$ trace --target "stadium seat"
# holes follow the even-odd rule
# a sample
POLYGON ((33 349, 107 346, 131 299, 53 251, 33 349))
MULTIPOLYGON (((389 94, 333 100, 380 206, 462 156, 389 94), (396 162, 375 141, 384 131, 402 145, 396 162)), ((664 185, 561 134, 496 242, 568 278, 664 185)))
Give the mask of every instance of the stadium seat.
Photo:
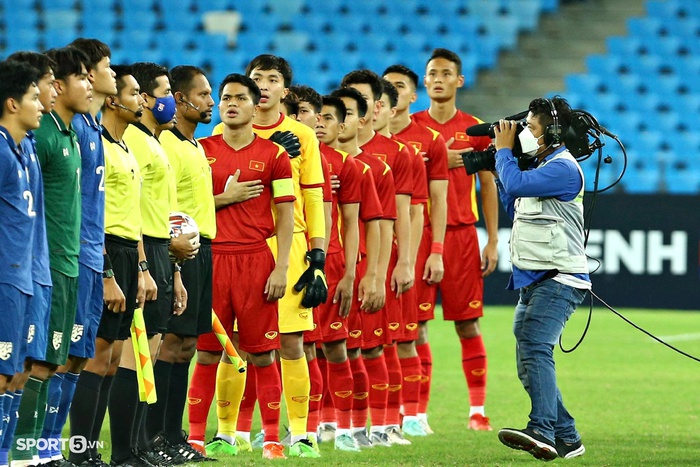
POLYGON ((694 170, 684 169, 670 169, 665 176, 665 187, 667 192, 672 194, 693 195, 700 193, 700 173, 694 170))
POLYGON ((71 10, 52 10, 43 13, 43 23, 46 29, 52 30, 63 29, 73 30, 77 29, 80 17, 80 14, 75 10, 69 9, 71 10))
POLYGON ((661 22, 658 19, 646 17, 636 18, 637 17, 628 19, 627 24, 630 35, 642 39, 649 36, 655 37, 660 35, 663 29, 661 22))
POLYGON ((36 30, 32 29, 24 29, 22 30, 17 30, 11 34, 7 34, 5 38, 5 50, 2 56, 6 56, 14 52, 21 50, 32 50, 37 51, 41 49, 40 43, 43 37, 43 34, 38 34, 36 30))
POLYGON ((162 17, 162 23, 166 30, 178 32, 184 35, 183 32, 194 31, 198 29, 201 23, 201 14, 193 12, 183 8, 175 8, 171 7, 163 9, 161 13, 162 17))
POLYGON ((43 35, 43 49, 49 49, 62 47, 73 41, 77 36, 76 31, 71 29, 47 29, 43 35))
POLYGON ((132 30, 127 33, 121 31, 116 38, 119 48, 134 51, 134 50, 145 51, 154 47, 154 37, 151 32, 147 30, 141 31, 132 30))
POLYGON ((289 17, 301 12, 305 5, 305 0, 268 0, 267 4, 269 11, 275 14, 285 17, 289 17))
POLYGON ((671 17, 678 16, 682 10, 680 6, 682 4, 674 0, 646 0, 646 10, 649 16, 655 18, 671 17))
POLYGON ((280 32, 275 35, 274 36, 271 42, 271 46, 274 53, 281 56, 285 56, 293 52, 299 52, 308 50, 309 46, 311 43, 309 35, 304 32, 291 31, 287 32, 280 32))
POLYGON ((111 44, 114 38, 117 21, 115 15, 91 15, 83 14, 81 21, 81 34, 86 37, 108 37, 112 40, 106 43, 111 44))
POLYGON ((36 3, 39 10, 45 11, 62 10, 75 9, 77 4, 76 0, 38 0, 36 3))
POLYGON ((658 168, 654 167, 636 167, 634 164, 629 165, 627 170, 621 181, 622 184, 626 192, 634 194, 646 194, 658 192, 660 188, 661 177, 658 168))

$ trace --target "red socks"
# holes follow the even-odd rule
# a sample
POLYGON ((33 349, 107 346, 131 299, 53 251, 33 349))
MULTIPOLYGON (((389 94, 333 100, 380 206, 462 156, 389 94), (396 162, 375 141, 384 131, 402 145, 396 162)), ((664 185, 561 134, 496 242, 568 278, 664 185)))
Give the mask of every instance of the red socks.
POLYGON ((247 374, 245 391, 240 406, 237 424, 237 431, 246 432, 251 433, 254 408, 257 400, 256 383, 256 367, 250 363, 247 367, 247 374))
POLYGON ((369 386, 369 380, 363 357, 359 357, 350 361, 350 365, 352 373, 353 381, 352 424, 353 428, 362 428, 366 427, 368 418, 369 386))
POLYGON ((264 432, 264 442, 279 442, 279 429, 281 393, 282 389, 280 376, 276 365, 274 363, 265 367, 256 367, 255 371, 256 375, 256 387, 260 408, 262 424, 264 432))
POLYGON ((387 411, 385 425, 401 425, 400 412, 402 392, 402 376, 401 365, 398 356, 396 344, 384 347, 384 354, 388 373, 389 381, 387 411))
POLYGON ((307 433, 316 433, 318 428, 321 406, 321 401, 324 388, 323 376, 319 367, 318 360, 319 359, 315 358, 308 362, 310 382, 309 407, 309 412, 307 420, 307 433))
POLYGON ((218 363, 210 365, 204 365, 196 363, 192 376, 188 393, 188 411, 190 427, 189 439, 196 441, 205 441, 206 424, 211 404, 214 397, 216 385, 216 376, 218 363))
POLYGON ((475 337, 467 339, 460 339, 462 350, 462 364, 467 383, 469 389, 470 401, 470 406, 483 406, 485 401, 486 391, 486 384, 487 364, 486 353, 481 334, 475 337))
POLYGON ((421 359, 417 356, 408 358, 400 359, 401 371, 403 376, 402 389, 402 399, 405 416, 416 416, 418 412, 419 407, 421 383, 421 359))
POLYGON ((384 426, 387 412, 388 397, 389 377, 384 354, 379 357, 372 359, 365 359, 364 363, 367 370, 370 385, 369 394, 369 398, 370 414, 373 426, 384 426))
POLYGON ((327 364, 329 388, 335 410, 337 422, 337 428, 342 429, 350 429, 352 425, 353 391, 354 385, 350 362, 347 360, 342 363, 333 363, 329 361, 327 364))
POLYGON ((429 343, 417 344, 416 349, 420 360, 421 370, 420 393, 420 400, 418 409, 418 413, 427 413, 427 409, 430 397, 431 382, 432 376, 432 355, 429 343))

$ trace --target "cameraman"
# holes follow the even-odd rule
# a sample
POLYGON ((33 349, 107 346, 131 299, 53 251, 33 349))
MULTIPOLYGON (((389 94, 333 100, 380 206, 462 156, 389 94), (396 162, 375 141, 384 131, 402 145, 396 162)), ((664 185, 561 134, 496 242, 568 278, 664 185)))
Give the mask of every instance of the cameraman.
POLYGON ((560 391, 557 386, 553 350, 569 317, 583 300, 586 292, 591 288, 584 248, 583 217, 584 176, 576 160, 565 147, 562 140, 571 119, 571 109, 564 99, 556 97, 550 101, 540 98, 530 102, 526 127, 518 134, 516 121, 501 120, 495 129, 496 161, 496 180, 501 200, 513 223, 510 242, 512 269, 508 290, 520 289, 520 298, 515 310, 514 329, 518 375, 531 400, 530 422, 524 430, 505 428, 498 433, 500 441, 508 447, 526 451, 538 459, 549 460, 559 457, 571 458, 582 455, 585 451, 573 418, 564 407, 560 391), (533 158, 528 170, 521 171, 512 151, 517 134, 524 154, 533 158))

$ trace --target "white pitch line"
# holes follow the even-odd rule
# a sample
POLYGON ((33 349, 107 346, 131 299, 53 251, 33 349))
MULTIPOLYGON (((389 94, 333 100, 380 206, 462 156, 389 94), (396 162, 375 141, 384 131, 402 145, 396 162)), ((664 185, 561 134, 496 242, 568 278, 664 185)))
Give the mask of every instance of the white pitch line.
POLYGON ((656 336, 661 340, 668 342, 678 342, 687 341, 700 340, 700 333, 688 333, 684 334, 680 334, 665 336, 656 336))

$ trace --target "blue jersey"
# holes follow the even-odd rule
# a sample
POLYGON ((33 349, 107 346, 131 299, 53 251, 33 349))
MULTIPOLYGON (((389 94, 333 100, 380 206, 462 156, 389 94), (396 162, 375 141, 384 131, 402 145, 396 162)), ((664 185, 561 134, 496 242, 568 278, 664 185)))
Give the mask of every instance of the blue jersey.
POLYGON ((0 246, 0 283, 8 284, 15 287, 27 295, 33 295, 32 272, 32 239, 36 214, 33 199, 29 183, 29 174, 25 163, 27 156, 22 154, 21 149, 17 146, 9 133, 5 128, 0 126, 0 246))
POLYGON ((79 262, 97 272, 102 272, 103 266, 104 222, 105 202, 104 179, 105 174, 103 145, 101 136, 102 128, 90 114, 76 114, 72 121, 72 126, 78 137, 81 154, 81 187, 82 209, 80 235, 80 247, 79 262))
POLYGON ((25 138, 20 143, 22 154, 26 156, 26 164, 29 175, 29 183, 34 202, 34 209, 36 213, 32 246, 32 280, 37 283, 44 286, 52 286, 49 264, 49 254, 46 230, 44 207, 43 178, 40 165, 36 155, 36 147, 33 133, 29 132, 25 138))

